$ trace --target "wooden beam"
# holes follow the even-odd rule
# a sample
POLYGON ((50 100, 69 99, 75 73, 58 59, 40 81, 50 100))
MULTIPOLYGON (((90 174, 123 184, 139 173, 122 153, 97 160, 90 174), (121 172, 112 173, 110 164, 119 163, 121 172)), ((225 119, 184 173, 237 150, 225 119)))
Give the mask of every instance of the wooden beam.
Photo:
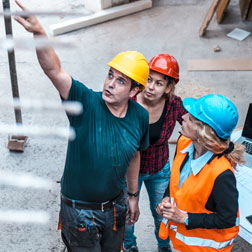
POLYGON ((224 15, 224 13, 230 2, 230 0, 221 0, 217 8, 216 12, 217 22, 220 24, 222 22, 224 15))
POLYGON ((213 1, 206 15, 200 28, 200 29, 199 33, 200 37, 204 36, 204 34, 216 10, 220 1, 221 0, 213 0, 213 1))
POLYGON ((248 21, 252 21, 252 0, 251 1, 250 7, 248 12, 247 19, 248 21))
POLYGON ((240 9, 241 13, 242 20, 245 21, 248 17, 249 11, 251 4, 252 0, 239 0, 240 9))
POLYGON ((188 71, 252 71, 252 59, 239 59, 235 58, 237 59, 196 59, 188 60, 188 71))
POLYGON ((116 7, 110 8, 91 15, 80 18, 75 19, 52 25, 50 27, 51 31, 53 35, 56 35, 68 32, 86 27, 107 21, 113 19, 123 16, 127 15, 147 9, 152 7, 152 1, 150 0, 142 0, 138 1, 116 7))

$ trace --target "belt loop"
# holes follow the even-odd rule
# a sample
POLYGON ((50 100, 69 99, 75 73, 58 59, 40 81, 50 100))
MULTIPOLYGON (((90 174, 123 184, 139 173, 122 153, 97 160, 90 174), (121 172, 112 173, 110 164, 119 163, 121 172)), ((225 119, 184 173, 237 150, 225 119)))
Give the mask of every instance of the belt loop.
POLYGON ((75 200, 72 200, 72 207, 75 208, 75 200))

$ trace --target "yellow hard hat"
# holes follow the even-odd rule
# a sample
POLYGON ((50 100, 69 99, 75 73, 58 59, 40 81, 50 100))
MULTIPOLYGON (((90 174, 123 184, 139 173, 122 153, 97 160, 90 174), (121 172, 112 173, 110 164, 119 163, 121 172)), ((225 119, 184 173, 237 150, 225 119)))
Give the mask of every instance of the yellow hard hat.
POLYGON ((108 63, 109 66, 115 69, 124 74, 135 81, 143 85, 142 89, 143 88, 144 88, 148 79, 149 72, 149 68, 148 63, 144 56, 140 53, 136 51, 125 51, 127 52, 122 52, 116 55, 113 59, 113 60, 108 63))

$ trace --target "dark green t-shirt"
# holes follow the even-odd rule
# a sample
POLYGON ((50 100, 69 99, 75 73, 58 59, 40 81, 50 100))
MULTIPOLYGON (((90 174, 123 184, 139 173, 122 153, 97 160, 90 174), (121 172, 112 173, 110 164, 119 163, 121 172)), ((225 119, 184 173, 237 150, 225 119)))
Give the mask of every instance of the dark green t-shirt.
POLYGON ((70 101, 80 101, 83 105, 83 114, 79 116, 68 116, 71 126, 75 129, 76 135, 76 139, 68 144, 67 156, 61 185, 62 193, 66 196, 72 199, 93 202, 103 202, 111 199, 120 193, 124 185, 126 172, 130 162, 136 151, 141 151, 147 149, 149 143, 148 116, 148 112, 133 100, 129 100, 128 109, 125 117, 121 118, 115 117, 109 110, 102 98, 102 93, 93 91, 78 81, 73 80, 68 99, 70 101))

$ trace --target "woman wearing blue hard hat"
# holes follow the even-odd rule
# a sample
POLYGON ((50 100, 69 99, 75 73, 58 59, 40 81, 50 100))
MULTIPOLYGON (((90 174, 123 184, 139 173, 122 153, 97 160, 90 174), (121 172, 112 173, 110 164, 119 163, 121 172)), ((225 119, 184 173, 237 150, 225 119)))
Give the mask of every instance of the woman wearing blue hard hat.
POLYGON ((188 98, 184 99, 183 104, 188 113, 183 116, 181 135, 177 144, 176 154, 171 171, 171 179, 162 201, 157 207, 157 211, 160 215, 169 220, 168 225, 169 236, 171 240, 174 251, 201 252, 210 251, 231 251, 234 239, 237 235, 239 230, 238 194, 234 172, 237 164, 244 163, 244 147, 238 144, 234 144, 229 140, 232 132, 236 126, 238 119, 238 113, 234 104, 227 98, 221 95, 209 94, 198 99, 188 98))

